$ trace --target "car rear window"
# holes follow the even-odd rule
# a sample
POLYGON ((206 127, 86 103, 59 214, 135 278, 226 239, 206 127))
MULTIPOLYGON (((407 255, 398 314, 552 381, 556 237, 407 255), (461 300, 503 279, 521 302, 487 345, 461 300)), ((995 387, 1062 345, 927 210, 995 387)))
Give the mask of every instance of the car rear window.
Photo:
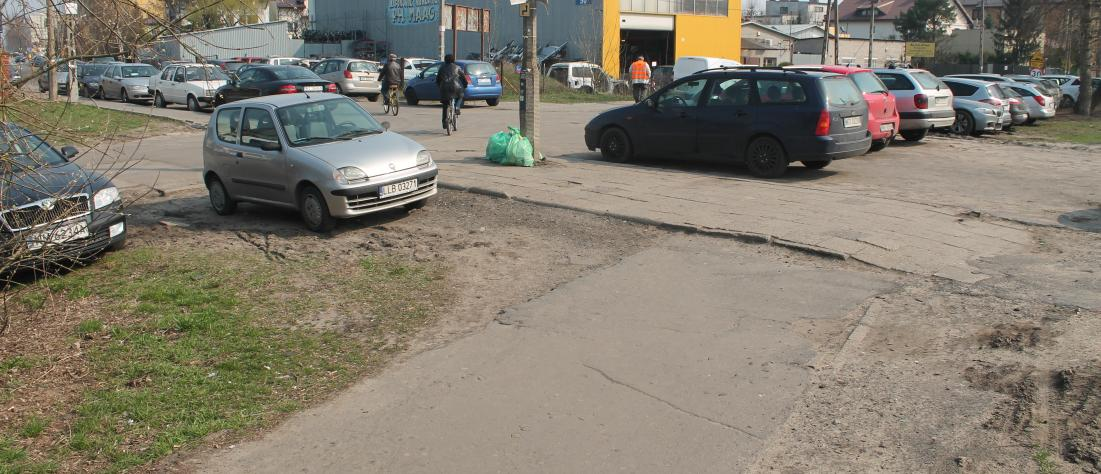
POLYGON ((368 62, 350 62, 348 68, 349 71, 354 72, 378 72, 378 67, 376 64, 368 62))
POLYGON ((835 76, 822 79, 826 94, 827 103, 832 106, 846 106, 858 104, 864 100, 862 94, 851 79, 845 76, 835 76))
POLYGON ((877 76, 882 80, 889 90, 895 91, 904 90, 914 90, 914 85, 905 75, 898 73, 877 73, 877 76))
POLYGON ((994 84, 989 84, 987 88, 991 96, 997 98, 1002 99, 1007 97, 1002 93, 1001 88, 994 84))
POLYGON ((591 68, 587 67, 572 67, 572 73, 575 77, 582 78, 592 78, 593 76, 591 68))
POLYGON ((314 72, 304 68, 298 67, 281 67, 277 68, 272 68, 270 71, 276 76, 278 80, 315 79, 321 79, 314 72))
POLYGON ((806 95, 802 85, 799 82, 787 80, 758 80, 757 84, 760 101, 763 104, 797 104, 806 102, 806 95))
POLYGON ((949 88, 953 93, 954 96, 965 97, 972 96, 978 89, 977 87, 969 84, 960 83, 956 82, 946 82, 949 88))
POLYGON ((915 80, 925 89, 935 89, 945 87, 943 83, 932 74, 924 71, 916 71, 911 73, 915 80))
POLYGON ((465 69, 469 75, 474 76, 492 75, 495 74, 495 70, 490 64, 486 63, 470 63, 465 66, 465 69))
POLYGON ((872 72, 860 72, 849 75, 850 76, 862 93, 879 93, 886 92, 886 87, 882 81, 872 72))

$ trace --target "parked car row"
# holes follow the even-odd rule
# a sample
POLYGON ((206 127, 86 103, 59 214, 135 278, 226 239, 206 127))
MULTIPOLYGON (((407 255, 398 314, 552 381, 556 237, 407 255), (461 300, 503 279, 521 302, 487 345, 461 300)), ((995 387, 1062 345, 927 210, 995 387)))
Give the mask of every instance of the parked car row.
POLYGON ((920 141, 933 129, 946 129, 958 134, 975 135, 1009 129, 1013 126, 1055 117, 1057 97, 1049 95, 1053 84, 1040 78, 987 75, 963 75, 938 77, 923 69, 897 68, 868 69, 839 66, 795 66, 783 68, 723 66, 688 75, 656 91, 641 103, 614 109, 597 116, 584 128, 587 148, 600 151, 608 160, 620 162, 639 156, 697 156, 742 162, 755 175, 768 178, 781 176, 789 164, 797 161, 812 169, 826 168, 831 161, 881 150, 897 136, 912 142, 920 141))

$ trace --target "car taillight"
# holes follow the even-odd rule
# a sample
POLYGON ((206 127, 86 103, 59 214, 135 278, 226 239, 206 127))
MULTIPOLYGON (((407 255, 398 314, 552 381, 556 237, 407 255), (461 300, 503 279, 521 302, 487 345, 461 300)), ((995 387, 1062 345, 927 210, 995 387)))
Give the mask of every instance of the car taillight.
POLYGON ((464 74, 467 84, 470 85, 474 84, 470 75, 465 73, 464 74))
POLYGON ((1045 100, 1043 96, 1037 95, 1038 96, 1034 96, 1034 100, 1041 106, 1045 106, 1046 104, 1045 100))
POLYGON ((326 87, 326 92, 332 93, 336 93, 337 89, 335 84, 329 83, 326 87))
POLYGON ((348 70, 345 70, 344 73, 344 77, 347 79, 352 79, 353 77, 352 72, 348 70))
POLYGON ((297 87, 291 84, 287 84, 279 87, 276 94, 293 94, 298 92, 297 87))
POLYGON ((815 133, 816 136, 825 136, 829 134, 831 123, 830 114, 828 110, 822 110, 819 117, 816 128, 815 133))
POLYGON ((1020 105, 1021 103, 1021 101, 1019 99, 1015 98, 1008 99, 1008 100, 1010 104, 1015 104, 1020 105))
POLYGON ((1003 105, 1001 100, 994 98, 988 98, 986 99, 981 99, 980 102, 986 103, 997 107, 1001 107, 1003 105))
POLYGON ((928 109, 929 102, 928 97, 924 94, 916 94, 914 97, 915 108, 920 109, 928 109))

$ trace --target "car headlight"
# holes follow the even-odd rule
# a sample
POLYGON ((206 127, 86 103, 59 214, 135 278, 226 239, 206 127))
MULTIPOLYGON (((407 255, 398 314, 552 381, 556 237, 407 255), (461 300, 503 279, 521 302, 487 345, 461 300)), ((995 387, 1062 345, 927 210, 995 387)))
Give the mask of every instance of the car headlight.
POLYGON ((94 209, 100 209, 113 203, 121 199, 117 187, 110 187, 104 188, 96 192, 93 198, 94 209))
POLYGON ((345 185, 351 184, 353 182, 365 180, 368 178, 367 174, 362 170, 356 167, 343 167, 334 171, 333 175, 334 179, 338 184, 345 185))
POLYGON ((99 87, 100 84, 97 82, 91 82, 87 84, 90 87, 99 87))
POLYGON ((433 162, 432 157, 430 152, 426 150, 422 150, 418 152, 416 162, 417 166, 423 168, 429 167, 433 162))

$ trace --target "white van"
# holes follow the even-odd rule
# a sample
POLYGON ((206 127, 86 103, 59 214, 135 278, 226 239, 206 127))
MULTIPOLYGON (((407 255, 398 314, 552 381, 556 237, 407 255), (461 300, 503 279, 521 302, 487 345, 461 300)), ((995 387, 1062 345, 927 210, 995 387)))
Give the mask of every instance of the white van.
POLYGON ((730 59, 698 56, 684 56, 677 59, 673 68, 673 81, 696 73, 703 70, 724 67, 731 67, 742 66, 739 62, 730 59))

